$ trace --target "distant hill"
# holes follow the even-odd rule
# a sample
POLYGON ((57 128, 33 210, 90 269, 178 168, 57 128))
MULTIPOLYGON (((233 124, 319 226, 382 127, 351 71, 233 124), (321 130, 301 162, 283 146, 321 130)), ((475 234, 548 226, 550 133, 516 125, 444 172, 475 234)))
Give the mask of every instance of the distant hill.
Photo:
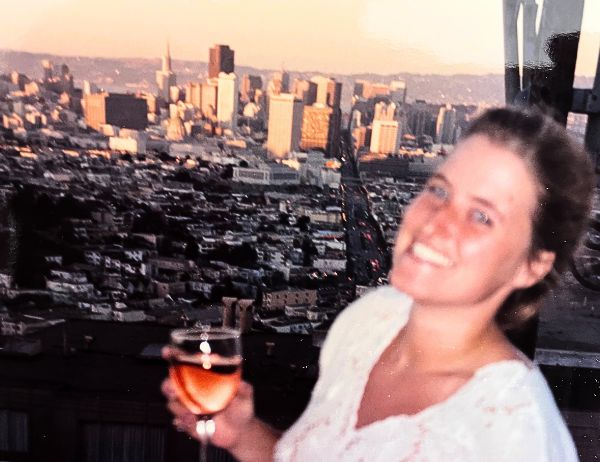
MULTIPOLYGON (((154 79, 154 71, 160 68, 160 59, 130 58, 125 59, 64 56, 8 50, 0 50, 0 74, 17 70, 35 79, 41 77, 42 71, 40 63, 41 59, 50 59, 56 65, 67 64, 75 78, 76 86, 81 86, 84 80, 89 80, 110 91, 129 91, 134 92, 139 89, 151 91, 155 88, 154 79)), ((405 80, 407 85, 407 98, 409 102, 420 98, 432 103, 476 104, 481 103, 498 105, 504 103, 504 79, 502 74, 474 75, 456 75, 414 74, 404 73, 399 70, 399 74, 381 75, 368 73, 348 75, 328 74, 342 83, 342 108, 347 111, 350 107, 351 95, 355 80, 362 79, 374 82, 387 83, 395 79, 405 80)), ((199 61, 187 61, 174 59, 172 64, 179 84, 205 77, 207 72, 207 63, 199 61)), ((241 76, 245 73, 263 76, 264 86, 275 70, 261 69, 244 66, 236 66, 236 73, 241 76)), ((298 72, 289 70, 291 83, 295 77, 309 78, 319 72, 298 72)), ((591 87, 593 78, 582 78, 577 80, 578 86, 591 87)))

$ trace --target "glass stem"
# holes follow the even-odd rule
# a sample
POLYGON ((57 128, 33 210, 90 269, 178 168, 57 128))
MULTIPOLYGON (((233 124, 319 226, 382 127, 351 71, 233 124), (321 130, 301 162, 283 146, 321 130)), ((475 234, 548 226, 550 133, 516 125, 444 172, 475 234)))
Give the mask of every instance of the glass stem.
POLYGON ((212 437, 215 432, 215 423, 212 419, 210 415, 205 416, 199 416, 196 425, 196 431, 199 437, 201 446, 200 451, 200 462, 208 462, 207 455, 207 451, 208 445, 212 437))

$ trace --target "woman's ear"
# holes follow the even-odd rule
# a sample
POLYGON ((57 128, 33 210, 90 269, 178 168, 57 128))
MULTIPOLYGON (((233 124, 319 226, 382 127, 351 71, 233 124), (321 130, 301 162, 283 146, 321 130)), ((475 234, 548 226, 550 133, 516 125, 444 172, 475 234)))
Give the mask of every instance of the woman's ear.
POLYGON ((517 278, 515 282, 516 288, 524 289, 532 286, 543 279, 552 269, 556 256, 555 252, 546 250, 538 250, 534 256, 530 258, 524 264, 522 271, 517 274, 517 278))

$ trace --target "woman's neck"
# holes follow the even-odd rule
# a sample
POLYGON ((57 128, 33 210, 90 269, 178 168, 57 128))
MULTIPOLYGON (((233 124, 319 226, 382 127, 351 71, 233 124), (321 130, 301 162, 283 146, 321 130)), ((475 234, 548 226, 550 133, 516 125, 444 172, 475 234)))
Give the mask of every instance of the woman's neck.
POLYGON ((407 323, 398 338, 399 354, 399 360, 405 365, 410 365, 423 370, 446 368, 457 368, 483 362, 489 362, 507 356, 511 350, 510 344, 494 320, 495 310, 479 309, 482 307, 456 308, 447 308, 423 306, 415 303, 412 310, 407 323))

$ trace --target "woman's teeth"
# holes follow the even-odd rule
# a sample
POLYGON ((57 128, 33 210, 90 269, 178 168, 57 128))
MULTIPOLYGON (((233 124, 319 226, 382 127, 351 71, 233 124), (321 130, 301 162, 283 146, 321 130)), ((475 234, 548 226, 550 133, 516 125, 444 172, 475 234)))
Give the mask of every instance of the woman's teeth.
POLYGON ((438 266, 445 267, 449 267, 451 263, 450 259, 440 253, 429 247, 423 244, 417 242, 412 245, 411 249, 413 254, 418 258, 428 263, 438 266))

